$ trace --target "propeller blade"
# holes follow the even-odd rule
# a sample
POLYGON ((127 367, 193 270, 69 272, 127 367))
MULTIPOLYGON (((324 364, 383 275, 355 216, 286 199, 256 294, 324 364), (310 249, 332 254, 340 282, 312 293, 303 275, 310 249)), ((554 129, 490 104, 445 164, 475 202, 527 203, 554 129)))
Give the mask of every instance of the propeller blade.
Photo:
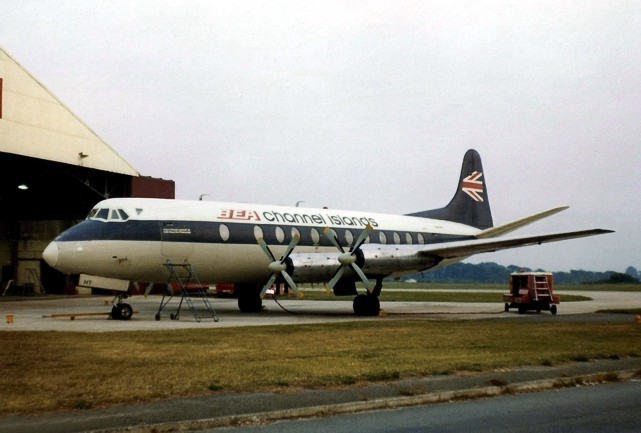
POLYGON ((291 277, 287 272, 281 270, 281 274, 289 286, 297 297, 300 298, 302 297, 297 286, 291 277))
POLYGON ((257 240, 258 244, 265 253, 271 260, 272 262, 276 261, 276 260, 273 254, 267 245, 263 238, 260 238, 257 240))
POLYGON ((354 263, 350 265, 351 269, 359 276, 365 287, 369 292, 370 284, 370 283, 368 279, 360 267, 355 263, 354 263))
POLYGON ((373 227, 371 224, 367 224, 367 225, 361 232, 359 236, 359 237, 354 245, 350 250, 350 251, 354 251, 359 248, 365 242, 371 231, 373 231, 373 227))
POLYGON ((345 265, 341 265, 336 272, 332 279, 329 281, 328 286, 333 289, 335 285, 341 278, 343 274, 345 269, 345 265))
POLYGON ((326 236, 334 246, 338 249, 343 253, 345 252, 343 248, 338 241, 338 238, 335 232, 331 228, 327 227, 326 226, 323 230, 323 231, 326 236))
POLYGON ((273 284, 276 279, 278 274, 277 273, 273 273, 272 275, 264 286, 262 290, 261 291, 260 296, 262 299, 265 295, 267 291, 273 284))
POLYGON ((278 260, 276 260, 271 250, 262 237, 257 240, 258 244, 268 257, 272 260, 268 267, 272 274, 267 282, 261 291, 260 298, 264 297, 267 291, 274 283, 280 275, 281 275, 296 295, 300 297, 298 288, 291 277, 286 271, 287 265, 287 260, 297 245, 300 239, 300 235, 296 233, 293 236, 283 256, 278 260))
POLYGON ((299 234, 295 234, 289 244, 287 249, 284 254, 282 258, 280 259, 281 263, 285 263, 284 262, 289 256, 291 254, 298 243, 300 239, 300 235, 299 234))

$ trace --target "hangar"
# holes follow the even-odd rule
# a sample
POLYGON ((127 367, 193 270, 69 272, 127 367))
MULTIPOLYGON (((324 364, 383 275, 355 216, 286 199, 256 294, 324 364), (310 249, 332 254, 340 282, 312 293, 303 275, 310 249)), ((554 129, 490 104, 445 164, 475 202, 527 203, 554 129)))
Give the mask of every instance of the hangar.
POLYGON ((175 185, 173 181, 142 176, 108 144, 4 50, 0 47, 0 281, 0 294, 15 293, 62 293, 71 287, 65 276, 50 268, 41 258, 42 251, 57 234, 83 219, 95 203, 108 197, 130 197, 175 198, 175 185))

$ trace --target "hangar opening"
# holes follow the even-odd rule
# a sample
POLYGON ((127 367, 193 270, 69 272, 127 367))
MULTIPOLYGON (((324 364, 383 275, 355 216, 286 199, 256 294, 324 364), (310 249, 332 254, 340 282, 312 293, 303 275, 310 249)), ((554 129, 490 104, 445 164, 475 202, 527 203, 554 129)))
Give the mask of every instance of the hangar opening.
POLYGON ((42 251, 51 240, 61 232, 83 219, 98 201, 114 197, 150 197, 174 199, 176 186, 173 181, 142 176, 126 161, 22 66, 0 48, 0 285, 0 294, 64 293, 71 285, 66 276, 50 268, 41 258, 42 251))

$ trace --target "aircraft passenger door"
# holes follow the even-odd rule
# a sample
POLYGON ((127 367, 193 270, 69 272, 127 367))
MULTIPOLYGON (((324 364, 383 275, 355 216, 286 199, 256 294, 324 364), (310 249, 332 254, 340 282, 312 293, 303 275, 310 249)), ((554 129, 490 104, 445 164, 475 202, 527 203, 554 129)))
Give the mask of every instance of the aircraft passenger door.
POLYGON ((191 225, 187 222, 168 222, 164 221, 160 223, 161 237, 161 254, 173 263, 189 263, 189 261, 194 249, 193 231, 191 225))

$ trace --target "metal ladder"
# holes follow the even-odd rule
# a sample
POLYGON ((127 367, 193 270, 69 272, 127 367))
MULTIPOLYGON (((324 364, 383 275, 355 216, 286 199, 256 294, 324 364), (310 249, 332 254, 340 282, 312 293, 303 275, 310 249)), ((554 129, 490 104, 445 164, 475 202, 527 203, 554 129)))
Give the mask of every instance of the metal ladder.
POLYGON ((534 286, 535 300, 538 301, 539 299, 539 295, 551 298, 547 277, 543 276, 534 276, 534 286))
POLYGON ((180 289, 181 297, 178 307, 175 313, 170 314, 171 320, 178 320, 183 302, 185 300, 194 318, 199 322, 204 318, 210 317, 217 323, 218 317, 205 292, 195 272, 192 268, 191 264, 173 264, 168 260, 164 265, 169 271, 169 278, 166 292, 163 296, 158 311, 155 316, 156 320, 160 320, 160 314, 171 300, 174 296, 172 283, 177 283, 180 289), (208 314, 204 317, 194 304, 194 295, 202 300, 204 307, 208 314))

